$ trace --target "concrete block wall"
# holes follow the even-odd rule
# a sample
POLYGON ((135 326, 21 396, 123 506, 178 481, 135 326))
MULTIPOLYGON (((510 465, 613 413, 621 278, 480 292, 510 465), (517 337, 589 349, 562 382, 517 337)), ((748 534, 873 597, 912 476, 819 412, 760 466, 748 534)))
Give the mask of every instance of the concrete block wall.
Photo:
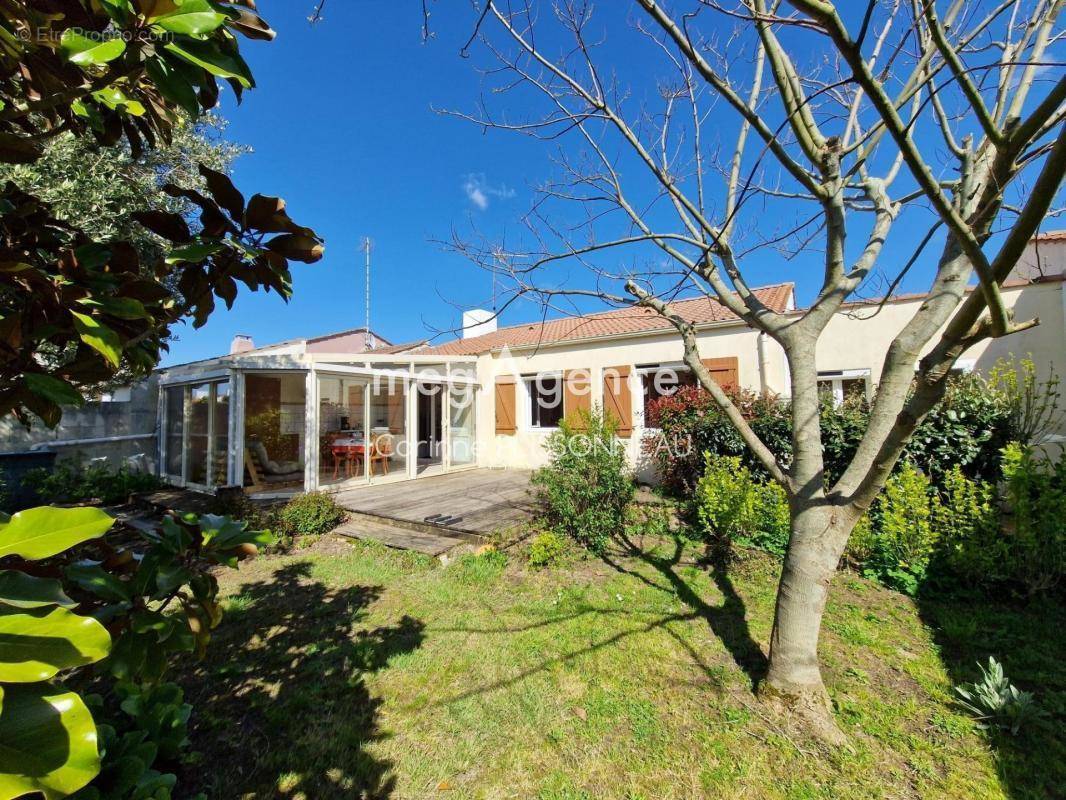
MULTIPOLYGON (((145 381, 130 387, 128 399, 106 399, 87 402, 83 407, 65 407, 62 419, 56 429, 49 429, 42 424, 27 429, 10 416, 0 420, 0 452, 26 451, 37 444, 56 443, 53 449, 60 460, 75 459, 85 462, 102 458, 114 467, 132 458, 140 468, 155 471, 157 456, 156 424, 157 418, 158 377, 154 375, 145 381), (145 433, 146 438, 98 443, 81 446, 69 446, 61 443, 75 440, 128 436, 145 433)), ((126 392, 115 392, 116 397, 124 397, 126 392)))

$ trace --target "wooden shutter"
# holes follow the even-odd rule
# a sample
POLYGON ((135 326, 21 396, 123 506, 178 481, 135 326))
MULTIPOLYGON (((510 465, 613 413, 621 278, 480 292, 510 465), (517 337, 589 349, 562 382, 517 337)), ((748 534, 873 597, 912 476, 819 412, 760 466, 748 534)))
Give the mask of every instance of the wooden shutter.
POLYGON ((516 422, 515 381, 514 377, 497 377, 495 383, 495 428, 496 434, 509 435, 516 435, 516 422))
POLYGON ((630 385, 630 366, 619 366, 606 368, 603 375, 603 402, 605 414, 614 418, 618 423, 618 436, 628 439, 632 434, 633 425, 632 400, 630 385))
POLYGON ((713 378, 723 390, 734 391, 740 388, 739 379, 739 362, 737 357, 721 357, 717 358, 701 359, 702 363, 708 370, 713 378))
POLYGON ((589 369, 568 370, 564 376, 564 414, 570 424, 579 429, 584 426, 577 413, 582 410, 587 412, 591 411, 591 375, 589 369))

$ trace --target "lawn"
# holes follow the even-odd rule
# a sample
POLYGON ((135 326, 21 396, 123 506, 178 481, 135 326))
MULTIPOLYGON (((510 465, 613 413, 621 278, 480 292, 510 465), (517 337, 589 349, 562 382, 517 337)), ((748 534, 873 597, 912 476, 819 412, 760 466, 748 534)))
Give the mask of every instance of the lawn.
POLYGON ((446 566, 416 555, 330 539, 296 555, 260 558, 222 576, 226 615, 202 663, 189 667, 180 679, 195 710, 192 739, 199 761, 186 768, 179 785, 214 798, 601 798, 1034 798, 1051 796, 1065 785, 1066 635, 1060 606, 1013 608, 978 600, 919 604, 850 574, 837 577, 822 642, 826 678, 851 750, 826 751, 761 706, 750 690, 765 666, 777 565, 760 555, 734 565, 727 576, 706 568, 670 544, 611 562, 581 561, 543 572, 529 571, 518 554, 468 556, 446 566), (980 731, 951 702, 951 684, 975 677, 974 661, 993 653, 1005 662, 1009 675, 1058 713, 1056 721, 1015 738, 980 731))

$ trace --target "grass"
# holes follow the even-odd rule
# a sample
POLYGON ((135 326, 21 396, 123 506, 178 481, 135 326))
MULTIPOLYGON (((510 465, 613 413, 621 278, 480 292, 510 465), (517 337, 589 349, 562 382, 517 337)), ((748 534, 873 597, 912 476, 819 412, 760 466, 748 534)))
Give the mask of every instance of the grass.
POLYGON ((1060 606, 1013 608, 980 600, 920 604, 851 575, 838 576, 826 618, 823 646, 826 680, 852 750, 824 750, 760 705, 751 690, 764 668, 777 575, 775 562, 753 557, 721 576, 670 546, 624 559, 582 562, 543 572, 529 571, 517 555, 468 556, 449 565, 376 546, 324 540, 313 552, 261 559, 222 577, 226 614, 204 660, 181 677, 194 709, 192 745, 201 756, 181 777, 183 792, 203 791, 209 798, 537 798, 544 800, 671 798, 1032 798, 1052 796, 1066 783, 1064 632, 1046 621, 1063 617, 1060 606), (1002 659, 1012 680, 1032 690, 1055 716, 1050 726, 1012 738, 980 731, 951 701, 951 686, 976 675, 975 662, 991 653, 1002 659))

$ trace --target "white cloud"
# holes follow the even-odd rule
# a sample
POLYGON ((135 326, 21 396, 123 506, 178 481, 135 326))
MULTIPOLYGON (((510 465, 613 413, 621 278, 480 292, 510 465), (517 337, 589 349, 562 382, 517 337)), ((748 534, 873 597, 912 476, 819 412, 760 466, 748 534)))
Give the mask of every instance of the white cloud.
POLYGON ((491 198, 508 199, 515 196, 515 191, 505 185, 493 186, 489 185, 483 173, 469 173, 464 180, 462 187, 467 198, 477 209, 484 211, 489 207, 491 198))

